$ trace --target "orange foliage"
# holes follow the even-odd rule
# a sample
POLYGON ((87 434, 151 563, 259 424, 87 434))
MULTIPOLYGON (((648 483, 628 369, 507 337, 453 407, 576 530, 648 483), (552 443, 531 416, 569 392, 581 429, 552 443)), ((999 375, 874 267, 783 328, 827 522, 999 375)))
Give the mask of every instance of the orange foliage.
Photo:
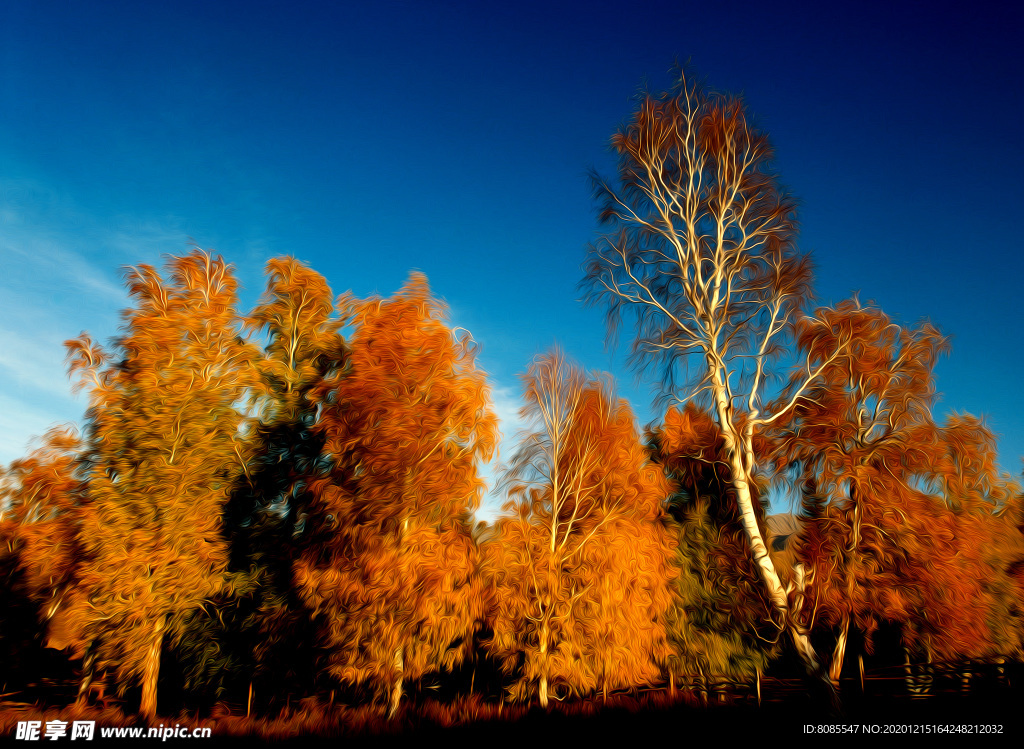
POLYGON ((795 466, 806 492, 805 503, 812 519, 803 535, 801 556, 812 570, 803 614, 808 625, 838 627, 839 639, 833 663, 833 677, 837 679, 851 622, 869 637, 881 620, 903 622, 904 638, 941 657, 974 657, 992 648, 993 637, 987 620, 993 603, 986 588, 994 569, 980 555, 992 518, 993 498, 1007 496, 994 473, 994 449, 976 419, 956 416, 944 430, 935 425, 930 414, 935 395, 932 368, 948 343, 927 322, 913 329, 897 327, 880 310, 862 307, 854 300, 821 311, 799 327, 799 342, 809 353, 811 366, 826 363, 820 382, 799 399, 792 422, 779 436, 778 467, 795 466), (848 350, 827 363, 839 336, 851 341, 848 350), (930 494, 934 486, 945 488, 942 497, 930 494))
MULTIPOLYGON (((17 554, 17 567, 23 574, 25 592, 36 608, 41 622, 48 622, 62 607, 66 599, 75 595, 74 584, 76 569, 82 553, 78 540, 78 529, 82 515, 88 511, 88 498, 79 463, 82 449, 80 438, 72 429, 55 427, 46 434, 40 446, 27 457, 12 462, 3 473, 0 484, 0 540, 7 547, 1 553, 17 554)), ((50 645, 64 647, 64 639, 50 631, 50 645)))
POLYGON ((236 407, 255 384, 256 348, 239 337, 235 310, 236 282, 224 261, 197 250, 186 256, 169 259, 170 280, 164 280, 155 268, 145 265, 127 270, 126 282, 135 306, 124 312, 124 331, 109 354, 84 335, 68 344, 71 369, 89 389, 88 429, 89 493, 95 511, 82 519, 81 541, 88 557, 81 571, 81 585, 88 602, 73 613, 76 623, 96 650, 99 668, 117 673, 122 690, 132 681, 143 684, 142 713, 153 716, 156 709, 156 681, 164 636, 178 637, 190 612, 226 586, 226 546, 221 527, 222 511, 239 466, 241 415, 236 407))
POLYGON ((457 340, 444 321, 444 307, 431 296, 424 276, 416 274, 393 299, 343 300, 354 325, 349 366, 320 388, 321 415, 319 424, 333 467, 329 476, 312 483, 314 499, 305 521, 306 547, 295 565, 296 580, 308 606, 323 619, 332 675, 346 683, 371 683, 381 695, 390 690, 392 712, 397 708, 404 678, 417 679, 432 669, 449 668, 462 659, 482 612, 483 596, 475 570, 475 546, 470 535, 471 514, 478 504, 483 486, 477 462, 492 457, 498 435, 484 374, 475 367, 474 354, 467 339, 457 340))
POLYGON ((22 525, 50 519, 78 508, 84 500, 85 487, 78 469, 82 446, 78 435, 70 428, 56 427, 47 432, 39 448, 33 451, 28 457, 13 461, 0 475, 0 520, 11 521, 22 525))
POLYGON ((511 696, 523 700, 535 693, 546 706, 550 688, 556 695, 639 685, 656 680, 669 653, 663 618, 670 604, 671 548, 660 519, 667 486, 661 472, 646 459, 628 403, 614 397, 608 384, 589 379, 557 351, 537 359, 524 378, 526 401, 522 416, 534 422, 534 430, 525 436, 506 476, 514 500, 507 507, 516 516, 500 520, 488 550, 496 597, 492 652, 503 660, 506 670, 514 673, 521 658, 523 664, 511 696))

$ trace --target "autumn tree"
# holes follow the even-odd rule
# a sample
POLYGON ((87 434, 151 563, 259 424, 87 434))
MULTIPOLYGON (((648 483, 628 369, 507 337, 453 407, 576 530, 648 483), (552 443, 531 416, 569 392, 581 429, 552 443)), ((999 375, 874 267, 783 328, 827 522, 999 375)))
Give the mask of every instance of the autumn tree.
POLYGON ((416 273, 394 298, 359 301, 345 296, 340 304, 353 325, 347 371, 326 380, 317 394, 321 411, 318 425, 331 463, 329 474, 311 483, 312 500, 303 518, 303 549, 294 569, 304 601, 323 625, 331 675, 345 684, 369 686, 388 703, 391 716, 398 710, 405 681, 418 679, 432 670, 450 669, 463 658, 482 615, 482 594, 471 533, 471 514, 478 504, 483 486, 477 464, 492 457, 498 432, 483 371, 478 370, 468 336, 458 340, 445 321, 445 307, 431 295, 425 277, 416 273))
POLYGON ((1004 505, 998 509, 990 524, 990 535, 984 549, 1000 572, 995 578, 992 588, 995 601, 992 614, 995 621, 993 628, 999 647, 1000 654, 1019 660, 1024 659, 1024 491, 1019 482, 1004 505))
MULTIPOLYGON (((904 517, 910 505, 920 503, 909 477, 923 470, 931 459, 937 435, 929 413, 935 394, 931 369, 947 343, 934 328, 924 323, 919 329, 900 329, 878 310, 861 308, 855 300, 817 311, 822 324, 801 323, 799 339, 811 366, 823 366, 822 376, 799 399, 780 447, 789 465, 799 466, 801 486, 810 487, 808 515, 819 519, 808 532, 807 548, 835 560, 833 566, 808 560, 815 572, 818 623, 839 627, 830 676, 837 683, 852 619, 856 620, 862 631, 870 635, 878 614, 887 610, 889 617, 902 617, 910 604, 902 587, 893 578, 893 556, 905 553, 900 545, 891 541, 894 528, 886 528, 883 517, 902 501, 904 517), (839 575, 838 583, 825 586, 835 593, 837 622, 831 622, 830 607, 819 596, 827 575, 839 575), (839 358, 833 355, 840 340, 850 342, 839 358), (876 578, 869 587, 865 575, 876 578)), ((795 376, 803 384, 802 371, 795 376)))
MULTIPOLYGON (((829 676, 838 684, 851 627, 859 629, 870 649, 872 635, 881 620, 903 623, 905 640, 941 657, 977 655, 991 639, 986 618, 992 599, 985 589, 995 572, 980 554, 997 506, 1008 498, 1008 490, 996 474, 994 443, 973 417, 954 417, 941 428, 931 418, 935 394, 933 367, 948 347, 946 339, 929 323, 901 328, 880 310, 849 300, 817 311, 818 324, 801 323, 798 338, 812 366, 824 365, 820 378, 799 397, 791 419, 779 433, 779 469, 788 469, 805 492, 805 512, 810 518, 802 538, 801 555, 812 573, 807 598, 815 603, 804 612, 807 619, 837 632, 829 676), (849 343, 840 356, 832 354, 841 340, 849 343)), ((799 387, 803 374, 798 372, 791 387, 799 387)))
POLYGON ((70 367, 90 394, 87 421, 89 493, 94 510, 82 523, 81 540, 89 559, 79 578, 89 604, 78 609, 79 622, 100 669, 116 673, 121 689, 132 682, 142 685, 140 712, 151 719, 156 714, 158 673, 165 640, 179 638, 189 614, 231 583, 227 573, 227 547, 220 520, 240 463, 242 415, 238 407, 255 384, 256 348, 240 337, 236 305, 236 284, 228 264, 199 250, 169 260, 167 280, 154 267, 143 265, 126 270, 126 284, 134 305, 123 313, 123 333, 107 351, 86 336, 68 342, 70 367))
MULTIPOLYGON (((240 573, 247 573, 248 585, 235 591, 236 599, 222 602, 231 626, 222 632, 218 658, 196 656, 193 661, 208 670, 210 679, 222 679, 226 669, 221 661, 229 654, 237 670, 251 669, 247 702, 251 704, 253 683, 264 700, 280 694, 310 679, 304 669, 311 665, 309 625, 293 583, 293 563, 301 541, 301 517, 309 503, 308 483, 325 470, 323 433, 315 429, 319 403, 312 393, 345 365, 346 351, 340 329, 344 322, 336 313, 332 291, 322 275, 292 257, 271 258, 266 265, 267 289, 245 320, 246 327, 265 341, 263 355, 256 364, 260 377, 251 402, 256 417, 249 425, 243 450, 243 469, 225 513, 231 538, 231 567, 240 573)), ((204 610, 196 612, 199 633, 216 627, 216 621, 203 622, 204 610)), ((195 648, 201 653, 209 649, 210 638, 197 633, 195 648)), ((225 612, 218 610, 215 617, 223 623, 225 612)))
POLYGON ((25 666, 44 644, 61 650, 68 643, 63 636, 62 617, 53 618, 68 609, 68 600, 77 597, 76 576, 82 557, 78 531, 83 515, 89 511, 88 493, 81 466, 82 447, 79 435, 72 428, 56 427, 49 431, 30 454, 14 461, 0 471, 0 568, 3 614, 0 618, 0 644, 7 683, 19 664, 25 666))
POLYGON ((69 427, 54 427, 42 438, 41 444, 26 457, 14 460, 0 472, 0 522, 15 523, 22 526, 45 521, 67 512, 85 502, 85 488, 79 468, 82 446, 77 432, 69 427))
MULTIPOLYGON (((585 280, 592 302, 606 304, 613 329, 626 315, 635 321, 634 361, 641 366, 656 362, 664 364, 666 388, 682 401, 706 392, 721 433, 729 476, 753 560, 778 617, 787 624, 794 643, 810 672, 821 674, 821 668, 807 635, 790 615, 786 593, 757 523, 753 485, 760 465, 753 445, 756 433, 784 417, 793 401, 768 409, 764 392, 773 359, 784 349, 790 327, 807 299, 811 280, 809 261, 796 250, 795 202, 781 187, 771 165, 773 153, 766 135, 751 125, 741 99, 709 92, 684 71, 677 83, 665 94, 643 94, 632 119, 612 137, 612 147, 618 158, 618 185, 594 174, 601 220, 610 229, 591 246, 585 280), (679 397, 679 375, 687 375, 693 390, 679 397)), ((816 381, 822 366, 805 370, 804 385, 816 381)))
POLYGON ((922 524, 920 541, 924 554, 919 586, 925 597, 926 616, 917 618, 914 629, 926 650, 941 660, 970 659, 1011 655, 1020 651, 1020 619, 1012 613, 1017 595, 1011 569, 1021 555, 1021 538, 1004 519, 1004 512, 1020 487, 997 464, 996 438, 981 419, 971 415, 951 413, 939 429, 938 465, 928 477, 932 512, 939 521, 922 524), (936 540, 948 536, 945 549, 936 548, 936 540), (947 534, 936 531, 945 525, 947 534))
POLYGON ((525 376, 525 405, 521 415, 532 424, 504 475, 512 499, 488 549, 497 605, 491 649, 510 672, 520 671, 512 696, 523 700, 535 692, 545 708, 554 690, 582 693, 599 688, 606 697, 609 689, 655 682, 669 654, 663 620, 670 604, 671 550, 660 517, 667 486, 659 470, 648 461, 637 434, 632 412, 627 403, 614 397, 607 381, 589 379, 558 350, 538 358, 525 376))

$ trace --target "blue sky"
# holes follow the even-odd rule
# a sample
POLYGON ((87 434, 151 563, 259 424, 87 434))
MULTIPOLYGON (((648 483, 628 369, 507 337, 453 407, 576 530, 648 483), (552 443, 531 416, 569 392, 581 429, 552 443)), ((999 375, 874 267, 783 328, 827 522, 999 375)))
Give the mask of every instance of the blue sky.
POLYGON ((643 423, 653 419, 650 380, 637 381, 621 366, 624 352, 605 349, 603 313, 579 304, 580 266, 597 224, 586 169, 611 170, 607 139, 629 114, 638 85, 665 88, 673 59, 688 59, 713 88, 742 92, 757 122, 771 134, 782 179, 800 200, 801 246, 816 259, 818 297, 828 304, 858 292, 904 323, 928 317, 953 339, 952 355, 938 366, 939 418, 952 409, 984 415, 999 439, 1003 468, 1019 475, 1024 448, 1020 290, 1024 260, 1019 224, 1024 154, 1020 141, 1022 11, 983 2, 955 11, 924 3, 867 4, 663 3, 273 3, 269 2, 51 3, 4 0, 0 13, 0 463, 23 455, 28 438, 81 415, 85 399, 72 397, 64 370, 62 341, 86 330, 103 339, 115 334, 125 298, 118 268, 189 250, 190 241, 221 254, 238 269, 246 308, 261 294, 266 259, 292 253, 325 275, 336 292, 392 294, 418 268, 482 347, 480 363, 490 374, 505 433, 515 433, 520 371, 556 341, 588 368, 611 370, 643 423))

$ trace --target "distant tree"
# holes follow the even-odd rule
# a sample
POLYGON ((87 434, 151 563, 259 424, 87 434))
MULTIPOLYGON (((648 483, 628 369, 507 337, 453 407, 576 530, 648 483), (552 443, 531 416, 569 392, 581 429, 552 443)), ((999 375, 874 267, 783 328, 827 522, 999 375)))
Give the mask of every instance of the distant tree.
POLYGON ((928 652, 943 660, 1013 655, 1020 650, 1020 618, 1013 614, 1014 586, 1011 569, 1022 553, 1020 533, 1014 533, 1003 513, 1020 487, 997 467, 996 438, 977 416, 951 413, 939 431, 938 464, 931 475, 932 505, 936 520, 922 524, 920 536, 925 555, 919 587, 924 594, 926 616, 917 618, 914 629, 928 652), (945 541, 944 548, 936 548, 939 540, 945 541))
POLYGON ((25 525, 47 520, 80 506, 85 500, 85 485, 82 480, 79 463, 81 458, 82 445, 76 431, 68 427, 55 427, 48 431, 37 448, 26 457, 13 461, 0 472, 0 520, 25 525))
POLYGON ((497 426, 483 372, 477 369, 468 338, 458 340, 445 322, 445 309, 430 293, 425 277, 416 273, 394 298, 360 301, 345 296, 340 305, 352 320, 349 365, 344 375, 326 381, 317 395, 321 411, 318 426, 332 465, 328 475, 311 483, 311 504, 302 518, 303 548, 294 570, 304 601, 322 623, 330 654, 329 671, 335 678, 352 685, 370 684, 388 702, 390 715, 397 713, 405 680, 416 680, 432 670, 450 669, 463 659, 483 614, 483 599, 470 525, 483 488, 477 462, 490 458, 496 446, 497 426))
POLYGON ((661 520, 661 504, 668 490, 663 475, 646 459, 628 403, 615 398, 607 383, 588 378, 557 350, 537 359, 526 374, 523 416, 533 424, 515 454, 504 478, 513 499, 506 508, 515 515, 501 519, 488 549, 497 603, 491 652, 504 661, 506 671, 516 671, 522 658, 520 677, 512 696, 525 700, 535 688, 540 704, 545 707, 555 686, 578 693, 600 688, 605 697, 610 689, 653 682, 670 654, 663 624, 670 604, 671 550, 661 520))
POLYGON ((116 672, 121 690, 134 681, 142 686, 140 713, 152 719, 157 709, 157 681, 164 639, 178 639, 192 613, 233 582, 227 575, 227 549, 221 519, 236 473, 240 472, 243 417, 238 408, 255 384, 257 349, 239 336, 239 321, 235 311, 236 283, 227 264, 199 250, 169 260, 167 281, 151 265, 129 268, 125 278, 134 306, 124 312, 124 333, 107 352, 85 335, 68 343, 70 367, 89 391, 87 446, 89 492, 94 511, 83 519, 80 538, 88 556, 79 581, 89 602, 75 613, 99 668, 116 672))
POLYGON ((1001 654, 1019 660, 1024 660, 1024 491, 1018 482, 1015 490, 1005 504, 997 512, 990 525, 990 537, 984 546, 984 550, 1000 572, 993 582, 992 591, 995 602, 992 615, 995 621, 993 631, 997 633, 1001 654))
MULTIPOLYGON (((637 322, 633 361, 642 366, 658 360, 664 364, 666 390, 678 397, 677 374, 691 372, 694 387, 681 401, 706 391, 722 436, 725 461, 749 548, 778 619, 785 623, 810 673, 823 674, 807 634, 790 615, 788 598, 757 522, 753 488, 760 465, 753 445, 757 432, 783 418, 803 389, 798 388, 790 401, 768 410, 763 393, 773 360, 784 348, 789 332, 808 296, 811 278, 809 262, 796 251, 795 204, 771 170, 772 149, 765 134, 751 126, 741 100, 708 92, 684 71, 677 83, 665 94, 644 94, 632 119, 611 138, 618 159, 618 187, 595 174, 594 179, 602 220, 610 229, 591 248, 586 277, 591 301, 606 304, 613 329, 627 315, 637 322)), ((805 387, 816 380, 825 364, 804 371, 805 387)), ((832 361, 847 343, 840 341, 826 361, 832 361)))

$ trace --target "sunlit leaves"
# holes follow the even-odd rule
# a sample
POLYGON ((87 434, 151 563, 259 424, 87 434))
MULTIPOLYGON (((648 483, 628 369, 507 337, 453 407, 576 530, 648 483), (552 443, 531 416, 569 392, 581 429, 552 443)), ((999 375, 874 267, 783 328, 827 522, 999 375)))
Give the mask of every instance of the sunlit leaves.
POLYGON ((468 339, 458 339, 446 324, 444 307, 431 296, 425 277, 413 274, 406 286, 392 299, 343 300, 354 330, 345 374, 325 382, 316 394, 321 411, 318 428, 333 465, 328 475, 310 484, 315 498, 305 520, 306 545, 294 571, 307 605, 322 619, 331 653, 330 672, 341 681, 356 684, 368 683, 382 696, 391 690, 392 708, 396 707, 403 679, 415 679, 432 669, 449 668, 462 657, 482 612, 483 591, 479 590, 469 523, 483 488, 477 462, 491 458, 498 433, 484 374, 477 369, 468 339))
POLYGON ((55 427, 46 434, 40 446, 28 456, 14 461, 0 473, 0 521, 28 524, 50 519, 78 508, 84 501, 86 487, 79 464, 82 448, 79 435, 72 429, 65 427, 55 427))
MULTIPOLYGON (((508 512, 495 526, 471 528, 483 487, 478 465, 496 451, 497 424, 470 337, 458 337, 420 274, 390 299, 333 298, 325 278, 291 257, 269 261, 267 290, 248 317, 235 313, 235 281, 224 262, 199 251, 169 261, 165 272, 143 265, 125 274, 132 300, 119 338, 105 348, 84 335, 68 344, 69 369, 89 398, 85 437, 55 429, 37 451, 7 467, 0 482, 0 557, 14 614, 3 621, 7 654, 24 641, 70 648, 87 686, 96 671, 115 680, 121 692, 142 685, 142 713, 152 716, 161 652, 174 657, 180 685, 196 699, 224 697, 257 712, 288 707, 297 697, 400 705, 404 686, 452 685, 459 664, 488 655, 504 667, 507 697, 551 700, 663 683, 666 674, 694 688, 720 678, 749 680, 773 656, 787 623, 797 644, 809 627, 819 642, 857 627, 868 645, 883 621, 896 626, 908 647, 933 658, 984 657, 1022 653, 1024 543, 1020 488, 997 468, 995 438, 980 418, 953 413, 942 426, 932 421, 933 367, 947 343, 932 326, 900 327, 878 310, 851 300, 794 321, 804 272, 786 238, 766 229, 749 267, 738 262, 743 232, 726 231, 718 249, 667 286, 636 287, 620 304, 671 290, 674 302, 699 306, 683 287, 712 289, 719 267, 732 299, 715 313, 713 294, 690 322, 719 332, 703 342, 713 409, 698 408, 690 392, 641 445, 630 406, 614 396, 609 378, 588 374, 556 351, 535 359, 524 378, 524 432, 504 474, 508 512), (808 519, 797 548, 769 556, 758 543, 765 526, 762 505, 769 465, 803 489, 808 519), (807 357, 776 402, 764 406, 757 396, 779 343, 791 333, 807 357), (772 582, 771 565, 788 565, 795 553, 803 563, 803 589, 796 571, 772 582)), ((704 149, 745 142, 739 108, 721 99, 695 126, 704 149)), ((635 252, 608 291, 640 282, 641 255, 669 238, 637 230, 635 252)), ((709 215, 732 219, 713 183, 734 179, 724 161, 699 198, 709 215)), ((684 356, 671 308, 664 306, 658 343, 684 356)), ((742 176, 737 183, 760 211, 774 183, 742 176)), ((708 250, 707 218, 695 223, 693 252, 708 250)), ((660 100, 644 104, 652 133, 663 125, 660 100)), ((628 200, 654 200, 640 189, 628 200)))
MULTIPOLYGON (((944 428, 933 423, 931 409, 935 396, 933 369, 939 355, 947 351, 947 341, 927 322, 912 328, 896 326, 883 312, 852 300, 817 312, 798 325, 800 343, 808 353, 810 366, 823 366, 820 380, 799 398, 790 425, 780 433, 778 467, 791 467, 805 490, 806 511, 813 518, 803 535, 801 555, 812 571, 807 597, 815 603, 803 613, 808 622, 820 627, 839 626, 841 645, 851 622, 869 637, 881 621, 903 622, 905 641, 939 657, 976 656, 994 645, 987 620, 999 571, 979 551, 999 524, 992 514, 1012 493, 1007 478, 998 474, 992 437, 975 417, 954 415, 944 428), (851 343, 837 358, 833 353, 839 337, 851 343)), ((833 672, 837 676, 843 653, 839 646, 833 672)))
POLYGON ((106 353, 85 337, 68 344, 71 367, 89 387, 88 434, 89 492, 95 510, 82 524, 82 540, 90 559, 80 579, 89 601, 78 613, 88 639, 97 641, 101 667, 116 671, 123 683, 143 682, 143 713, 155 711, 155 682, 164 631, 174 638, 188 613, 226 585, 226 549, 220 519, 235 474, 239 470, 240 402, 255 386, 257 350, 240 337, 235 307, 236 282, 224 261, 197 250, 186 256, 170 258, 166 281, 153 266, 129 268, 125 279, 134 305, 124 312, 123 334, 106 353))
POLYGON ((8 595, 22 596, 35 611, 35 619, 47 632, 52 646, 64 647, 64 616, 70 599, 76 598, 76 575, 82 560, 79 530, 84 515, 91 511, 81 464, 82 446, 79 435, 70 428, 55 427, 46 434, 39 446, 26 457, 12 462, 0 475, 0 558, 9 577, 5 582, 8 595))
POLYGON ((544 706, 549 696, 634 685, 652 681, 669 653, 662 619, 669 606, 670 550, 660 519, 661 503, 668 490, 661 472, 648 462, 637 434, 631 409, 613 395, 609 382, 587 376, 557 350, 538 358, 524 378, 524 417, 531 425, 504 476, 514 500, 506 507, 514 514, 501 520, 487 550, 497 598, 491 649, 511 674, 523 660, 511 693, 514 698, 527 699, 536 694, 544 706))

